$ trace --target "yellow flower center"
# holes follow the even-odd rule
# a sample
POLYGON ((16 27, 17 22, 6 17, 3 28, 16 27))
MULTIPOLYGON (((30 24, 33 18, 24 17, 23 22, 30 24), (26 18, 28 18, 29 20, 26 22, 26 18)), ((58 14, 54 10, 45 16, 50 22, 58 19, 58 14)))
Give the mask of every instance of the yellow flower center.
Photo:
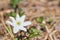
POLYGON ((20 25, 22 23, 18 21, 18 22, 15 23, 18 25, 20 25))

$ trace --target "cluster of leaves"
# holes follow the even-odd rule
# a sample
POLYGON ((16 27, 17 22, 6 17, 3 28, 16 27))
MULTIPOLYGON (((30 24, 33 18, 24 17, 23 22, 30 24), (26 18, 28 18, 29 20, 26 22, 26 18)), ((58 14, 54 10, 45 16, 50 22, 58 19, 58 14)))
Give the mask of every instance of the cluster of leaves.
POLYGON ((18 5, 21 0, 10 0, 11 4, 11 5, 14 9, 16 6, 17 5, 18 5))
MULTIPOLYGON (((18 3, 19 4, 21 0, 10 0, 10 3, 13 8, 16 8, 17 5, 18 7, 18 3)), ((15 18, 16 16, 16 12, 12 12, 8 14, 7 15, 7 16, 11 16, 15 18)), ((13 9, 15 10, 19 9, 18 10, 19 15, 22 16, 23 14, 21 8, 17 8, 17 9, 13 9)))
POLYGON ((35 28, 30 28, 29 31, 29 37, 32 38, 37 36, 41 36, 41 34, 40 30, 39 30, 35 28))
POLYGON ((26 40, 30 40, 30 39, 35 37, 42 36, 40 30, 37 29, 33 27, 29 29, 28 32, 29 35, 28 38, 24 39, 26 40))
MULTIPOLYGON (((11 13, 6 14, 6 16, 11 16, 15 18, 16 18, 16 13, 15 12, 11 12, 11 13)), ((18 12, 19 16, 22 16, 24 14, 20 8, 19 7, 18 12)))
POLYGON ((16 13, 15 12, 11 12, 11 13, 5 15, 9 17, 10 16, 14 17, 15 18, 16 17, 16 13))

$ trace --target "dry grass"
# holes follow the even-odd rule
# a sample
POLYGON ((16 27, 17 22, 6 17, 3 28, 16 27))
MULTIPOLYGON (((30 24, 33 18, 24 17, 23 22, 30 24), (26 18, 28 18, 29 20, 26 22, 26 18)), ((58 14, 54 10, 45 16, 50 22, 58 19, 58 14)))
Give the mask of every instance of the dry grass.
MULTIPOLYGON (((59 34, 60 31, 56 31, 56 29, 54 29, 55 25, 57 25, 56 27, 60 28, 59 26, 60 26, 60 6, 58 5, 60 3, 60 0, 48 1, 48 0, 22 0, 21 3, 19 5, 20 8, 22 8, 22 10, 25 14, 28 17, 26 17, 27 19, 32 20, 37 17, 43 16, 43 17, 48 19, 50 17, 53 18, 54 21, 51 23, 54 24, 52 27, 52 28, 49 29, 48 27, 50 27, 51 25, 46 24, 47 26, 44 27, 46 28, 46 32, 42 32, 43 36, 40 39, 34 38, 30 40, 47 40, 48 39, 48 40, 59 40, 57 39, 59 37, 60 38, 60 34, 59 34), (58 26, 58 23, 59 23, 59 26, 58 26), (55 24, 54 24, 55 21, 55 24), (46 34, 44 35, 44 34, 46 34), (48 17, 48 18, 47 18, 48 17), (57 36, 56 36, 57 35, 57 36), (54 38, 53 38, 54 37, 54 38)), ((0 11, 0 15, 1 13, 4 13, 4 14, 8 12, 9 13, 10 11, 15 11, 14 10, 10 8, 9 4, 10 3, 9 0, 0 0, 0 9, 1 11, 0 11), (2 10, 2 8, 4 9, 2 10)), ((33 23, 32 25, 35 25, 36 22, 32 21, 33 23)), ((38 25, 39 26, 39 25, 38 25)), ((39 37, 38 38, 39 38, 39 37)))

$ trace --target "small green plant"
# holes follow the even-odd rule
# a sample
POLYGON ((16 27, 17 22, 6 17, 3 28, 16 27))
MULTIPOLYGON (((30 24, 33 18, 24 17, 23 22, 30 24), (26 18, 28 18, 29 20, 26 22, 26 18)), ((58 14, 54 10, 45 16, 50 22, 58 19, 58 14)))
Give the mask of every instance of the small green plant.
POLYGON ((30 28, 29 31, 29 37, 32 38, 37 36, 41 36, 41 34, 40 30, 39 30, 35 28, 30 28))
POLYGON ((14 9, 16 6, 17 5, 18 5, 21 0, 10 0, 11 4, 11 5, 14 9))
POLYGON ((39 35, 39 37, 43 35, 41 34, 40 30, 37 29, 33 27, 27 30, 29 31, 27 33, 30 35, 24 40, 30 40, 31 38, 38 37, 39 35))

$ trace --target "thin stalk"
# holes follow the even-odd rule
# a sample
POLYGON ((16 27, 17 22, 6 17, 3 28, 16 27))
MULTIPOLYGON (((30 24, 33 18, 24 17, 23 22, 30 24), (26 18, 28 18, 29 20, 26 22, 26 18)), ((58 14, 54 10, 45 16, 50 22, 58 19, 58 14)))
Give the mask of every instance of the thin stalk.
POLYGON ((11 33, 12 33, 12 30, 9 24, 8 27, 11 33))
POLYGON ((48 36, 48 34, 47 34, 44 39, 45 40, 47 40, 48 36))
POLYGON ((49 35, 50 39, 53 40, 52 35, 49 35))

